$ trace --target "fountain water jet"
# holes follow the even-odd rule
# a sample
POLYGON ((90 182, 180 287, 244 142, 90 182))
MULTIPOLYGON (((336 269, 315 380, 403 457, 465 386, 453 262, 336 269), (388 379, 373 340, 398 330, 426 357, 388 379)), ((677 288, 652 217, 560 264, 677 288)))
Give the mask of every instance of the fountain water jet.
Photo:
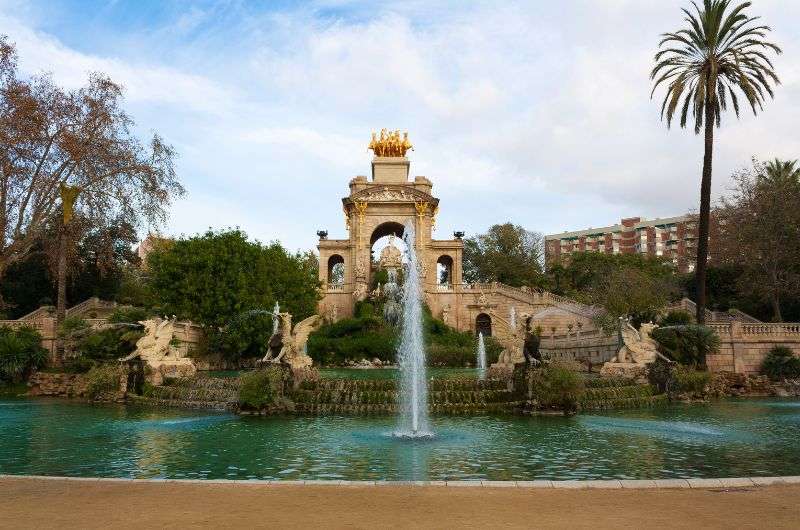
POLYGON ((418 262, 415 250, 415 233, 413 225, 410 220, 405 226, 403 237, 408 258, 403 286, 402 301, 401 334, 398 350, 398 359, 400 367, 400 399, 401 409, 398 430, 393 434, 397 437, 410 438, 429 438, 434 436, 429 427, 428 408, 428 393, 426 371, 426 358, 423 329, 422 294, 418 262))
POLYGON ((482 380, 486 378, 486 354, 484 337, 482 332, 479 332, 478 336, 478 340, 476 356, 476 363, 478 370, 478 377, 482 380))

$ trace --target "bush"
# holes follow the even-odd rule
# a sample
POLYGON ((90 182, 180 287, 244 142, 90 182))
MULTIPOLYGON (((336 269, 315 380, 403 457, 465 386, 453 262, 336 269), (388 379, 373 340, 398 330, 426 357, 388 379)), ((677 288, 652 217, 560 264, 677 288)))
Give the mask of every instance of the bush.
POLYGON ((120 378, 122 374, 122 367, 118 364, 97 365, 90 369, 87 375, 87 396, 93 399, 106 392, 115 392, 119 390, 120 386, 120 378))
POLYGON ((242 376, 239 394, 239 405, 244 408, 257 410, 267 405, 276 403, 283 396, 283 371, 278 367, 268 367, 270 368, 250 372, 242 376))
POLYGON ((695 396, 699 396, 703 395, 706 387, 710 381, 711 377, 709 372, 705 371, 700 371, 684 366, 676 366, 672 371, 672 380, 670 393, 683 394, 691 394, 695 396))
POLYGON ((78 356, 95 361, 113 361, 126 356, 135 350, 137 340, 143 336, 142 331, 126 329, 109 328, 84 335, 77 340, 74 349, 78 356))
POLYGON ((240 314, 229 323, 223 331, 214 334, 211 340, 212 348, 220 352, 224 358, 233 361, 237 361, 241 359, 260 358, 265 356, 269 350, 269 340, 273 331, 273 316, 271 312, 260 310, 255 310, 240 314))
POLYGON ((672 364, 659 358, 648 366, 648 382, 657 389, 659 393, 666 393, 671 395, 680 394, 690 394, 694 396, 704 396, 706 387, 711 380, 711 375, 708 371, 698 370, 692 367, 672 364))
POLYGON ((569 363, 553 362, 535 371, 532 383, 533 396, 539 403, 542 408, 553 408, 560 409, 566 412, 573 412, 577 410, 580 398, 584 391, 584 383, 582 378, 569 363))
POLYGON ((681 310, 671 310, 663 317, 658 322, 659 326, 675 326, 692 324, 694 320, 693 316, 688 312, 681 310))
POLYGON ((396 339, 395 330, 381 319, 371 316, 367 317, 344 319, 332 324, 323 325, 320 329, 310 335, 307 345, 307 354, 317 363, 323 365, 342 365, 348 360, 372 359, 377 358, 383 361, 395 361, 396 339))
POLYGON ((657 328, 653 330, 652 337, 659 345, 662 353, 671 359, 683 365, 695 367, 705 367, 706 356, 711 353, 716 353, 719 349, 720 341, 715 332, 706 326, 698 325, 680 325, 674 326, 657 328))
POLYGON ((68 337, 76 332, 89 328, 89 324, 82 318, 78 316, 71 316, 65 318, 59 327, 58 334, 62 337, 68 337))
POLYGON ((147 319, 149 315, 145 309, 136 307, 123 307, 117 309, 109 316, 108 321, 110 323, 138 323, 147 319))
POLYGON ((652 386, 656 388, 659 393, 664 393, 668 392, 672 379, 673 365, 658 356, 655 361, 649 364, 647 370, 647 375, 648 381, 652 386))
POLYGON ((41 346, 41 336, 35 329, 28 327, 22 327, 15 330, 3 325, 0 329, 0 381, 18 382, 26 378, 31 372, 44 366, 48 359, 48 351, 41 346))
POLYGON ((796 356, 789 347, 781 346, 776 346, 769 351, 763 361, 761 367, 761 373, 768 376, 771 380, 776 380, 800 378, 800 357, 796 356))

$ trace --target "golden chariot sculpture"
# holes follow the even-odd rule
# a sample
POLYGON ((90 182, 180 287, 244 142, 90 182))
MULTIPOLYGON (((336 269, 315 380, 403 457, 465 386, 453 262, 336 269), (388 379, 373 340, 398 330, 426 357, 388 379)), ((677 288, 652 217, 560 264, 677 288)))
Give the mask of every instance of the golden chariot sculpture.
POLYGON ((408 132, 403 133, 402 138, 399 130, 392 132, 384 128, 380 132, 379 136, 373 131, 372 138, 368 148, 374 152, 375 156, 384 157, 405 157, 407 151, 414 149, 408 138, 408 132))

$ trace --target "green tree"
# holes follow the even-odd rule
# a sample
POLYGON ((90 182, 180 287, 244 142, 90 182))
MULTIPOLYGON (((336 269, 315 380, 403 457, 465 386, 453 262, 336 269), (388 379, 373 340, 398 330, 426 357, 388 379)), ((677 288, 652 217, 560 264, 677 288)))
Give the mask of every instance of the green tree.
POLYGON ((739 267, 741 272, 737 282, 738 292, 744 296, 752 296, 770 305, 773 321, 781 321, 783 317, 781 308, 782 300, 796 298, 800 293, 800 210, 797 206, 800 202, 800 169, 795 161, 776 160, 763 164, 754 159, 752 167, 735 173, 733 177, 735 185, 731 196, 722 198, 714 216, 713 256, 721 263, 739 267))
POLYGON ((507 223, 494 225, 484 234, 477 235, 464 240, 464 280, 468 282, 500 282, 514 286, 538 286, 542 283, 543 238, 540 233, 529 231, 518 225, 507 223))
POLYGON ((603 314, 597 316, 598 324, 609 331, 616 329, 619 317, 630 317, 637 326, 641 322, 655 319, 658 313, 677 292, 677 281, 672 264, 665 259, 637 254, 608 254, 592 252, 573 253, 566 265, 556 265, 548 271, 548 284, 557 284, 561 293, 584 303, 600 307, 605 310, 603 314))
POLYGON ((306 254, 290 254, 277 241, 265 246, 248 240, 246 234, 239 230, 209 231, 204 234, 176 241, 172 244, 154 250, 148 257, 149 281, 155 303, 162 312, 188 318, 204 325, 219 328, 226 326, 233 318, 248 310, 269 309, 277 302, 298 321, 316 312, 318 282, 315 261, 306 254))
MULTIPOLYGON (((126 275, 139 264, 139 258, 131 248, 138 238, 132 225, 124 221, 119 221, 110 225, 87 229, 72 247, 69 256, 69 278, 65 285, 68 299, 77 303, 94 296, 107 300, 121 301, 121 292, 126 275)), ((54 230, 48 230, 43 238, 38 241, 25 258, 10 265, 5 278, 0 284, 0 291, 6 304, 6 311, 11 318, 17 318, 44 305, 52 305, 56 298, 56 284, 59 253, 55 245, 50 245, 46 236, 51 235, 53 240, 58 240, 54 230)))
POLYGON ((744 14, 752 2, 743 2, 733 6, 731 0, 704 0, 702 9, 693 2, 694 12, 684 8, 686 27, 677 31, 663 34, 651 73, 654 83, 651 96, 661 84, 666 84, 666 90, 661 109, 661 115, 669 127, 676 112, 680 111, 680 127, 686 127, 690 109, 696 135, 704 129, 704 153, 700 194, 700 207, 696 273, 697 322, 704 323, 706 303, 705 282, 708 253, 709 227, 714 128, 720 126, 722 113, 726 111, 729 99, 737 116, 739 115, 739 93, 743 95, 755 115, 761 109, 767 96, 773 97, 772 85, 780 82, 766 53, 782 53, 779 47, 765 40, 769 27, 755 23, 757 18, 744 14))
POLYGON ((570 255, 569 261, 565 264, 555 264, 547 270, 547 286, 556 293, 572 297, 579 296, 584 292, 596 289, 602 279, 608 276, 613 272, 623 270, 636 270, 641 272, 645 275, 666 282, 673 281, 675 271, 673 265, 665 259, 639 254, 609 254, 594 252, 578 252, 570 255))

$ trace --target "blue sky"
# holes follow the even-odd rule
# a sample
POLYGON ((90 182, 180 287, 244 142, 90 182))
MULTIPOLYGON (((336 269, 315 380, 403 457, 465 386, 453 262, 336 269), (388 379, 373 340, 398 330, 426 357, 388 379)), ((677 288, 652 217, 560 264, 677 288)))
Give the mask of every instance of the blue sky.
MULTIPOLYGON (((91 71, 103 71, 126 87, 126 106, 143 135, 156 130, 178 149, 178 171, 189 195, 174 205, 166 234, 191 234, 213 227, 238 226, 262 241, 277 239, 293 250, 315 247, 317 229, 328 229, 331 237, 346 237, 340 201, 352 176, 369 173, 370 154, 366 149, 371 131, 384 128, 408 130, 416 151, 411 152, 412 174, 429 176, 441 203, 436 236, 446 238, 455 230, 478 233, 495 223, 509 221, 546 233, 602 226, 630 216, 673 216, 696 208, 703 142, 690 131, 666 128, 659 120, 659 102, 650 100, 649 72, 659 33, 680 27, 682 0, 597 0, 553 2, 367 2, 336 0, 315 2, 19 1, 0 0, 0 30, 17 43, 22 71, 29 73, 49 71, 62 86, 78 87, 91 71)), ((719 195, 730 185, 729 174, 753 157, 800 158, 800 84, 800 1, 756 0, 751 10, 774 28, 772 39, 785 49, 776 66, 784 84, 759 118, 727 116, 717 135, 714 191, 719 195)))

